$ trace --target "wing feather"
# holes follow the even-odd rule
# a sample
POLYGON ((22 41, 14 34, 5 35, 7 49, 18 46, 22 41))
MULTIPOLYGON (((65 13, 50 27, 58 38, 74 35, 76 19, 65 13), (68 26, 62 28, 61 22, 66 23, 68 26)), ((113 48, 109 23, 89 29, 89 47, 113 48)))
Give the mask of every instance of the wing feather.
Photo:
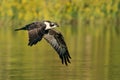
POLYGON ((58 54, 61 59, 63 65, 65 62, 66 66, 69 62, 70 64, 70 58, 71 58, 68 51, 66 44, 62 35, 62 34, 57 32, 53 30, 49 30, 48 34, 46 34, 44 35, 44 39, 49 43, 50 43, 51 46, 56 50, 58 54))
POLYGON ((37 44, 37 42, 41 41, 42 38, 44 34, 45 30, 44 29, 46 28, 35 28, 37 29, 33 29, 28 31, 29 37, 29 41, 28 45, 31 46, 37 44))

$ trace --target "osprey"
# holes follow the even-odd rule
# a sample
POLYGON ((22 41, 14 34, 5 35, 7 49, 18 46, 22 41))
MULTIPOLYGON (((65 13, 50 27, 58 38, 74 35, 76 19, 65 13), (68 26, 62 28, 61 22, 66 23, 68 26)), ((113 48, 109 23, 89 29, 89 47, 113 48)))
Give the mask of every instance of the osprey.
POLYGON ((71 58, 68 50, 66 44, 62 35, 60 32, 53 30, 53 28, 58 27, 60 26, 57 24, 57 23, 49 21, 42 21, 40 22, 34 22, 24 26, 24 27, 17 29, 14 30, 16 31, 23 30, 27 30, 28 32, 29 37, 29 41, 28 46, 32 46, 36 44, 38 42, 42 40, 43 37, 54 49, 55 49, 59 56, 62 62, 62 64, 66 64, 66 65, 71 62, 70 61, 71 58))

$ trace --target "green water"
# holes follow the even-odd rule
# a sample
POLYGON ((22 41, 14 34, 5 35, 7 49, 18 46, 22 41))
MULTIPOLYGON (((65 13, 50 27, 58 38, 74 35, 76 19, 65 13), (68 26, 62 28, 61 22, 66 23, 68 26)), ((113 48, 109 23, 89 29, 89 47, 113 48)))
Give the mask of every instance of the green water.
POLYGON ((54 50, 44 39, 35 46, 31 47, 27 46, 28 41, 28 37, 27 32, 23 31, 19 32, 13 32, 15 31, 7 27, 7 31, 6 29, 1 27, 0 34, 0 80, 119 80, 120 78, 120 35, 115 32, 114 25, 107 26, 101 25, 100 25, 96 27, 96 25, 81 25, 76 27, 72 26, 66 26, 62 28, 56 29, 60 31, 61 31, 64 36, 67 45, 71 56, 72 57, 71 62, 68 66, 62 65, 60 60, 57 54, 54 50), (106 29, 103 28, 106 27, 106 29))

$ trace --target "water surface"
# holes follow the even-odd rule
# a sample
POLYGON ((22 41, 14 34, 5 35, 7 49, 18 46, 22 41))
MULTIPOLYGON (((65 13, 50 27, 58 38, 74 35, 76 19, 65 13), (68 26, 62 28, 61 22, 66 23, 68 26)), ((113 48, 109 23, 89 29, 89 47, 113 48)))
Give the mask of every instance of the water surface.
MULTIPOLYGON (((27 32, 22 31, 20 32, 14 32, 13 30, 9 29, 7 31, 2 28, 1 27, 0 34, 0 39, 1 37, 0 46, 0 80, 118 80, 120 79, 119 74, 120 76, 120 37, 119 35, 115 33, 115 30, 107 26, 106 25, 107 29, 103 29, 103 25, 101 26, 96 27, 93 24, 92 27, 89 25, 82 25, 82 27, 78 26, 75 31, 74 26, 69 26, 58 29, 61 31, 65 38, 71 57, 72 57, 71 62, 68 66, 62 65, 60 60, 57 54, 51 46, 44 40, 40 42, 35 46, 31 47, 27 46, 28 41, 28 37, 27 32)), ((113 26, 114 28, 114 25, 110 25, 113 26)))

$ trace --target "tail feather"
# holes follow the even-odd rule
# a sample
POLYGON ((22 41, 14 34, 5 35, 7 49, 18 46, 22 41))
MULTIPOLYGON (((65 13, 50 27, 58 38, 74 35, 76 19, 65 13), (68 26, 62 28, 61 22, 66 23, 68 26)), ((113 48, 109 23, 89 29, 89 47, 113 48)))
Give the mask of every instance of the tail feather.
POLYGON ((23 28, 15 29, 15 31, 23 30, 27 30, 27 28, 25 27, 21 27, 23 28))

